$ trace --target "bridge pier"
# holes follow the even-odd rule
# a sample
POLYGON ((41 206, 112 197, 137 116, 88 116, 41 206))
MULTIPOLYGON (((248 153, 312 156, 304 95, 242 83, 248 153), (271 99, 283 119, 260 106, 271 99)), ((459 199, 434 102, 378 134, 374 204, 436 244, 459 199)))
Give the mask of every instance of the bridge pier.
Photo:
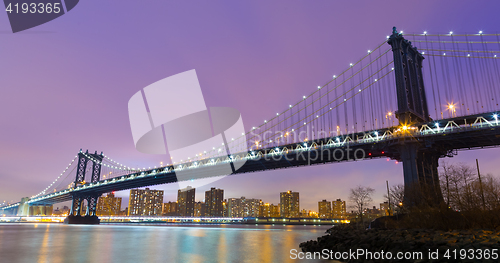
POLYGON ((438 170, 438 165, 439 158, 444 155, 434 149, 424 148, 418 143, 406 143, 399 148, 400 155, 400 159, 403 163, 404 183, 405 187, 404 191, 404 204, 410 206, 421 206, 419 205, 436 206, 442 204, 443 200, 440 186, 438 170))
MULTIPOLYGON (((422 123, 426 123, 431 121, 429 113, 425 89, 423 80, 422 63, 424 59, 423 54, 418 51, 416 47, 412 46, 411 42, 405 39, 402 34, 397 32, 395 26, 392 33, 387 42, 392 48, 393 54, 398 108, 395 114, 399 121, 400 127, 406 127, 422 123)), ((438 168, 438 162, 440 157, 445 156, 447 152, 440 149, 433 148, 432 142, 424 142, 410 137, 398 143, 399 160, 403 162, 405 189, 404 204, 411 206, 416 206, 425 204, 433 206, 441 204, 443 200, 439 183, 438 168)))

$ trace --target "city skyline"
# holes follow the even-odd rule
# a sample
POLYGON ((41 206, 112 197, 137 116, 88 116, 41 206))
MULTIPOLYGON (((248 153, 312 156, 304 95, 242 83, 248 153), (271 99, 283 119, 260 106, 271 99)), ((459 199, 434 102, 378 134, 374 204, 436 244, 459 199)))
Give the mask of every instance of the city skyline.
MULTIPOLYGON (((350 3, 322 3, 312 7, 298 3, 267 3, 264 9, 252 4, 228 4, 242 12, 241 16, 255 19, 254 24, 239 20, 224 12, 222 7, 215 5, 195 6, 180 2, 179 9, 197 14, 197 19, 178 25, 175 21, 182 20, 181 12, 164 17, 163 26, 147 26, 155 23, 144 13, 138 14, 141 28, 148 28, 145 33, 155 38, 142 41, 143 31, 128 28, 139 28, 136 23, 123 19, 124 27, 114 32, 109 26, 107 11, 114 10, 109 3, 103 4, 103 11, 95 14, 95 27, 83 27, 80 22, 95 4, 80 5, 72 14, 25 33, 19 33, 16 38, 4 36, 5 60, 10 62, 4 78, 0 81, 5 90, 0 110, 7 113, 16 108, 15 114, 5 114, 0 125, 3 134, 1 154, 8 157, 0 160, 2 184, 0 200, 19 202, 20 198, 38 193, 58 175, 67 164, 67 158, 81 148, 102 151, 122 163, 138 167, 152 167, 168 160, 168 156, 155 156, 138 153, 132 143, 126 108, 126 101, 137 89, 165 76, 196 68, 206 90, 207 104, 233 107, 241 110, 247 130, 298 99, 345 68, 351 61, 359 58, 370 48, 382 41, 394 25, 406 32, 479 32, 495 32, 494 5, 486 8, 473 2, 469 4, 457 4, 452 11, 445 8, 450 1, 433 2, 433 8, 414 7, 420 17, 409 17, 391 12, 394 3, 367 3, 361 6, 350 3), (376 23, 352 22, 350 16, 334 12, 355 8, 366 17, 366 21, 378 19, 376 23), (90 125, 81 125, 80 120, 90 116, 101 116, 90 125), (300 10, 303 18, 299 24, 289 10, 300 10), (481 19, 462 20, 463 14, 481 14, 481 19), (26 166, 37 167, 37 176, 24 172, 26 166), (114 71, 104 71, 93 66, 100 63, 114 71), (204 14, 206 9, 217 15, 208 17, 204 14), (260 110, 254 111, 255 101, 259 101, 260 110), (207 31, 214 37, 209 40, 204 39, 207 31), (146 60, 152 70, 142 69, 146 60), (88 47, 77 52, 72 47, 88 47), (88 39, 94 32, 99 38, 88 39), (346 21, 351 21, 350 26, 342 26, 346 21), (38 129, 27 128, 26 122, 38 129), (62 74, 62 78, 47 78, 62 74), (169 32, 157 35, 153 32, 169 32)), ((227 195, 266 199, 276 204, 279 200, 274 194, 277 190, 294 189, 302 194, 301 206, 313 209, 318 200, 340 198, 346 201, 349 189, 359 184, 375 187, 374 204, 383 201, 386 179, 392 185, 403 183, 402 166, 391 160, 380 159, 354 163, 343 163, 312 167, 280 170, 232 176, 223 179, 213 186, 227 190, 227 195)), ((473 166, 478 157, 483 173, 497 176, 498 148, 466 152, 446 161, 455 162, 464 161, 473 166)), ((176 185, 165 185, 165 197, 170 198, 176 194, 176 185)), ((159 10, 168 10, 168 5, 159 3, 159 10)), ((125 191, 115 193, 121 197, 128 195, 125 191)), ((205 192, 211 186, 198 189, 205 192)), ((118 13, 116 18, 125 18, 118 13)))

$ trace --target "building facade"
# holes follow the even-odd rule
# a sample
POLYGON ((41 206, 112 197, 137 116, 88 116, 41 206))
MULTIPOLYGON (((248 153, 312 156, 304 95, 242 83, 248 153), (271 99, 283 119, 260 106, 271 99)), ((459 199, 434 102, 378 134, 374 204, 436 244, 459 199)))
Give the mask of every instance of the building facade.
POLYGON ((144 189, 134 189, 130 190, 129 203, 128 208, 128 216, 144 216, 161 215, 163 207, 163 190, 151 190, 148 188, 144 189))
POLYGON ((261 204, 259 213, 259 217, 280 217, 280 206, 279 204, 277 205, 266 203, 265 204, 261 204))
POLYGON ((119 215, 121 211, 121 207, 122 199, 121 197, 115 197, 114 193, 109 193, 105 196, 103 196, 98 199, 96 211, 96 215, 99 216, 110 216, 119 215))
POLYGON ((205 216, 210 217, 223 217, 224 213, 224 209, 223 205, 224 199, 224 190, 222 189, 217 189, 213 187, 210 190, 205 192, 205 216))
POLYGON ((194 208, 194 217, 204 217, 205 215, 205 203, 203 202, 196 202, 194 208))
POLYGON ((332 204, 331 202, 326 200, 323 200, 318 202, 318 214, 319 218, 332 218, 332 204))
POLYGON ((298 192, 286 191, 288 192, 281 192, 280 195, 280 213, 281 217, 290 218, 295 218, 300 217, 300 213, 299 194, 298 192))
POLYGON ((239 198, 229 198, 227 201, 228 217, 258 217, 260 213, 260 207, 262 203, 261 199, 247 199, 244 197, 239 198))
POLYGON ((168 203, 163 203, 163 205, 162 214, 165 216, 177 216, 179 215, 178 210, 178 203, 176 202, 166 202, 168 203))
POLYGON ((178 205, 178 212, 179 216, 189 217, 193 217, 194 216, 195 196, 195 188, 188 186, 187 188, 178 190, 178 197, 177 201, 178 205))
POLYGON ((346 203, 340 199, 335 200, 337 201, 332 201, 332 218, 337 219, 346 219, 346 203))

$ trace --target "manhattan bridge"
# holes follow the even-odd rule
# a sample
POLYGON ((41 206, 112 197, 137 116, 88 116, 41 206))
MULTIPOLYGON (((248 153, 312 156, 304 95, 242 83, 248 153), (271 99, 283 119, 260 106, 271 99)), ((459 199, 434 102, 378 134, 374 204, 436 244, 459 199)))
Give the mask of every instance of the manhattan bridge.
POLYGON ((232 175, 277 169, 379 158, 389 158, 403 163, 405 191, 405 204, 416 205, 426 202, 439 203, 442 199, 438 173, 438 159, 456 155, 459 151, 500 146, 499 104, 500 93, 500 35, 480 32, 472 34, 461 34, 453 32, 438 34, 424 32, 412 34, 397 32, 395 27, 392 33, 373 49, 369 50, 358 60, 347 65, 344 71, 329 77, 322 85, 310 88, 310 93, 283 107, 283 111, 268 115, 260 126, 253 127, 239 137, 227 139, 227 145, 218 145, 194 155, 184 162, 169 164, 152 168, 135 168, 120 163, 101 153, 80 150, 63 172, 41 192, 19 202, 0 207, 6 213, 18 213, 21 206, 44 206, 72 200, 70 217, 74 223, 98 223, 96 208, 98 198, 104 193, 129 189, 198 179, 210 176, 232 175), (186 176, 176 176, 182 171, 189 171, 186 176), (86 211, 82 209, 84 201, 87 205, 86 211))

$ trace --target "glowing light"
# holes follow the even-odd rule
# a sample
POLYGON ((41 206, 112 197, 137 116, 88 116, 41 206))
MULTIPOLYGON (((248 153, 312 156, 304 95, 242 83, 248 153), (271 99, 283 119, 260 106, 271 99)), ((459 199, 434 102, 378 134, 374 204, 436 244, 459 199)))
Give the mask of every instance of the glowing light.
POLYGON ((403 128, 403 130, 407 130, 408 128, 409 127, 405 125, 401 128, 403 128))
POLYGON ((425 52, 422 52, 422 54, 425 54, 425 52))
POLYGON ((277 116, 279 116, 279 113, 276 113, 277 116))
POLYGON ((376 131, 373 133, 377 136, 378 136, 378 132, 376 131))
POLYGON ((423 34, 426 35, 427 35, 427 31, 424 31, 423 34))
POLYGON ((470 54, 466 55, 469 57, 470 57, 470 54))
POLYGON ((371 53, 371 50, 368 50, 368 53, 371 53))
POLYGON ((333 75, 334 80, 336 77, 336 75, 333 75))
POLYGON ((388 112, 388 116, 392 116, 392 112, 388 112))
POLYGON ((318 89, 321 89, 321 86, 318 86, 318 89))
POLYGON ((451 31, 448 33, 451 35, 454 33, 451 31))
POLYGON ((350 63, 351 68, 353 65, 353 63, 350 63))
POLYGON ((390 36, 386 36, 387 40, 389 37, 390 36))
POLYGON ((292 105, 289 105, 290 108, 292 108, 292 105))
POLYGON ((439 127, 439 123, 435 123, 435 126, 438 127, 439 127))
POLYGON ((484 31, 479 31, 479 34, 482 34, 483 32, 484 31))
POLYGON ((492 116, 496 119, 499 117, 497 116, 499 115, 495 114, 492 116))
POLYGON ((306 99, 306 96, 303 96, 303 99, 306 99))
POLYGON ((447 55, 445 54, 447 53, 443 53, 443 56, 447 55))

